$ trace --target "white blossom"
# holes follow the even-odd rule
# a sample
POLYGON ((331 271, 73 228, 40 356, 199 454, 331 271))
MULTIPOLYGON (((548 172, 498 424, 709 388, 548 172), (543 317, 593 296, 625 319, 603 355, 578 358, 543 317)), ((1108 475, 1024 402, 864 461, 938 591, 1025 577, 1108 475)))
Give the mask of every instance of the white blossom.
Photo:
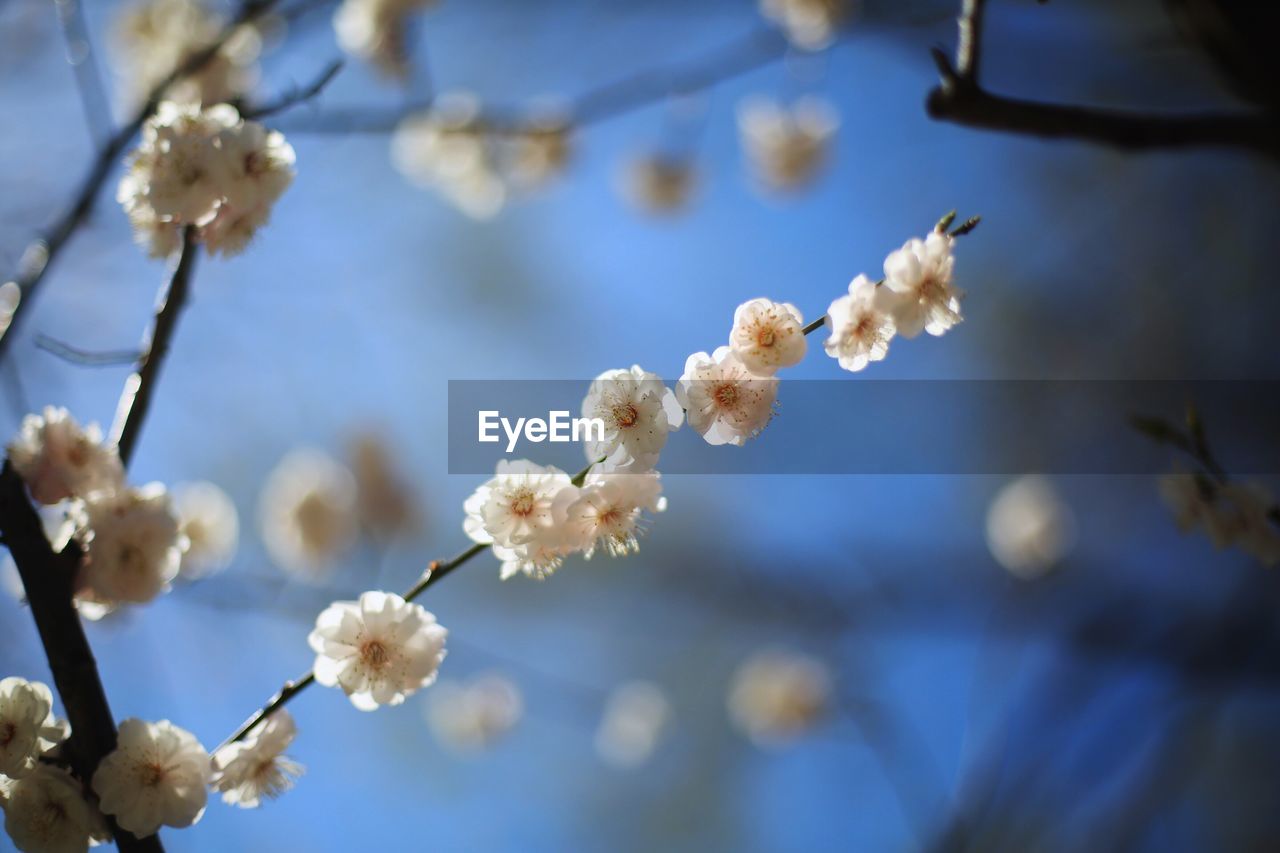
POLYGON ((823 49, 831 44, 841 20, 845 17, 849 0, 759 0, 761 13, 780 27, 792 44, 802 49, 813 51, 823 49))
POLYGON ((35 503, 50 505, 74 497, 83 497, 95 491, 111 491, 120 487, 123 481, 123 468, 115 448, 103 447, 101 430, 94 422, 82 429, 65 408, 46 407, 40 415, 30 414, 24 417, 19 433, 8 445, 9 458, 17 473, 24 479, 35 503))
POLYGON ((1026 579, 1035 579, 1052 570, 1071 548, 1074 532, 1074 519, 1071 510, 1063 501, 1051 481, 1041 475, 1028 475, 1012 480, 1000 489, 989 507, 986 523, 987 544, 998 563, 1015 576, 1026 579))
POLYGON ((610 693, 594 739, 596 752, 605 761, 615 766, 627 768, 639 766, 648 760, 660 742, 672 716, 670 703, 661 689, 656 685, 642 680, 623 684, 610 693))
POLYGON ((667 501, 661 494, 660 475, 655 471, 636 473, 612 471, 601 465, 594 465, 588 472, 575 498, 567 507, 565 520, 566 538, 589 559, 599 547, 613 557, 624 556, 639 550, 638 536, 643 532, 644 513, 665 511, 667 501))
POLYGON ((186 541, 179 531, 179 523, 163 485, 152 483, 139 488, 125 488, 115 492, 93 494, 84 503, 78 535, 85 543, 85 562, 79 577, 86 597, 103 603, 145 603, 165 592, 177 574, 186 541))
POLYGON ((139 147, 130 155, 129 168, 120 183, 116 196, 133 223, 136 238, 156 256, 168 254, 178 245, 180 228, 195 225, 197 237, 211 253, 229 256, 238 253, 268 220, 271 208, 290 184, 294 175, 295 152, 282 135, 252 121, 244 121, 234 107, 224 103, 206 108, 163 101, 143 127, 139 147))
POLYGON ((294 780, 303 773, 303 767, 283 754, 297 735, 296 725, 290 713, 284 709, 278 709, 252 729, 243 739, 220 748, 214 755, 212 761, 213 773, 211 785, 214 790, 221 793, 225 803, 243 808, 257 808, 264 799, 274 799, 293 787, 294 780))
POLYGON ((208 753, 192 734, 166 720, 152 723, 131 717, 120 724, 116 749, 103 758, 93 776, 92 785, 103 813, 113 816, 122 828, 140 837, 152 835, 163 825, 178 828, 190 826, 199 821, 204 812, 207 800, 206 788, 211 778, 211 762, 208 753))
POLYGON ((55 719, 52 710, 52 695, 47 685, 15 677, 0 679, 0 774, 12 778, 21 778, 37 766, 40 757, 65 739, 69 733, 68 725, 55 719))
POLYGON ((637 207, 650 214, 661 215, 676 213, 687 206, 697 185, 697 173, 693 161, 689 158, 658 154, 646 154, 636 157, 627 163, 622 173, 621 185, 625 196, 637 207))
POLYGON ((894 296, 891 307, 898 334, 914 339, 922 330, 932 335, 941 335, 961 321, 960 301, 964 293, 952 284, 954 261, 953 250, 954 238, 934 230, 923 240, 911 238, 902 248, 891 253, 884 262, 885 286, 894 296))
POLYGON ((435 4, 436 0, 343 0, 334 14, 333 25, 338 43, 342 49, 353 56, 372 63, 383 73, 395 78, 404 78, 409 71, 410 49, 407 42, 410 16, 435 4))
POLYGON ((319 450, 303 448, 289 452, 269 475, 262 489, 259 504, 261 533, 268 553, 279 566, 304 579, 315 581, 323 578, 338 556, 353 544, 358 532, 356 481, 349 469, 319 450))
POLYGON ((1164 476, 1159 482, 1160 494, 1173 513, 1179 529, 1186 532, 1202 526, 1212 542, 1218 549, 1237 546, 1269 567, 1280 561, 1280 530, 1268 516, 1276 504, 1270 491, 1260 483, 1216 483, 1202 475, 1178 471, 1164 476))
POLYGON ((433 683, 445 654, 446 631, 429 611, 392 593, 371 591, 362 594, 358 601, 338 601, 321 613, 308 639, 311 649, 317 653, 314 669, 316 680, 321 685, 342 688, 357 709, 369 711, 383 705, 398 705, 412 692, 433 683))
MULTIPOLYGON (((114 32, 114 52, 125 73, 125 83, 131 100, 140 103, 175 69, 212 44, 220 35, 227 22, 202 0, 143 0, 132 5, 121 15, 114 32)), ((181 103, 210 104, 235 100, 248 92, 259 76, 255 63, 262 46, 262 37, 253 25, 245 25, 238 28, 200 69, 171 84, 162 95, 166 99, 181 103)))
POLYGON ((374 536, 385 539, 414 532, 420 526, 419 508, 413 492, 398 469, 404 465, 404 460, 396 457, 388 444, 375 434, 365 433, 355 437, 349 444, 349 452, 353 474, 357 485, 358 521, 374 536))
POLYGON ((826 163, 832 139, 839 126, 839 117, 834 107, 816 96, 806 96, 789 105, 759 96, 746 100, 739 108, 738 121, 742 145, 755 175, 764 187, 771 190, 795 189, 809 184, 826 163))
POLYGON ((543 540, 554 533, 563 517, 563 511, 573 488, 569 475, 554 466, 541 466, 525 460, 497 462, 496 476, 480 486, 464 503, 465 516, 464 531, 476 542, 511 548, 543 540), (557 501, 563 491, 566 496, 557 501))
POLYGON ((426 721, 439 742, 461 752, 476 751, 490 746, 515 727, 523 714, 523 699, 518 687, 509 679, 497 673, 484 673, 464 682, 442 681, 433 688, 428 698, 426 710, 426 721))
POLYGON ((20 779, 5 781, 5 794, 0 800, 5 812, 5 829, 16 849, 28 853, 79 853, 109 840, 108 830, 101 813, 86 799, 78 782, 64 769, 42 763, 20 779))
POLYGON ((730 718, 741 731, 759 745, 779 745, 793 739, 811 728, 827 711, 831 689, 831 680, 827 667, 816 659, 800 654, 775 650, 757 653, 744 662, 734 675, 728 698, 730 718))
POLYGON ((772 418, 778 381, 774 376, 762 377, 751 372, 728 346, 718 348, 711 356, 704 352, 695 353, 689 357, 675 391, 677 400, 686 411, 689 425, 711 445, 731 444, 740 446, 760 432, 772 418))
POLYGON ((187 549, 181 558, 179 572, 184 579, 194 580, 225 568, 235 555, 238 543, 239 523, 236 507, 228 494, 212 482, 200 481, 177 485, 173 491, 173 503, 179 522, 179 531, 187 539, 187 549))
POLYGON ((849 286, 848 293, 833 301, 824 320, 829 335, 824 342, 825 353, 837 360, 842 368, 854 372, 862 370, 869 362, 882 360, 887 355, 889 343, 897 331, 891 311, 892 296, 884 288, 878 287, 864 275, 858 275, 849 286))
POLYGON ((735 311, 729 342, 730 348, 748 370, 757 375, 770 377, 780 368, 793 366, 803 360, 807 347, 802 313, 791 303, 777 303, 764 298, 756 298, 741 304, 735 311))
POLYGON ((641 471, 653 468, 667 440, 668 433, 679 428, 683 419, 683 413, 672 391, 664 385, 660 377, 635 365, 631 368, 606 371, 593 380, 582 405, 583 418, 599 418, 605 425, 602 441, 592 436, 584 445, 586 456, 592 462, 603 460, 610 468, 641 471))
POLYGON ((565 541, 562 529, 557 527, 546 532, 537 540, 519 545, 508 547, 493 544, 492 549, 495 556, 500 562, 500 579, 505 580, 522 573, 537 580, 545 580, 563 565, 564 558, 579 549, 565 541))

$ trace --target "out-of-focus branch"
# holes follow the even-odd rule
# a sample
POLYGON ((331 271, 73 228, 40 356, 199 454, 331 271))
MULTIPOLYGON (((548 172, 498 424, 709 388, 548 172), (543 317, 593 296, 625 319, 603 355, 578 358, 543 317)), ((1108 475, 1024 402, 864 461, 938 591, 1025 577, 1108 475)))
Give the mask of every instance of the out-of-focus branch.
POLYGON ((47 335, 39 334, 35 341, 36 347, 72 364, 90 367, 115 366, 137 362, 143 354, 138 350, 92 351, 82 349, 47 335))
POLYGON ((940 85, 929 93, 926 104, 930 117, 975 128, 1048 138, 1075 139, 1130 150, 1208 146, 1242 147, 1280 159, 1280 117, 1272 112, 1175 115, 1043 103, 994 95, 981 86, 978 77, 982 57, 984 0, 965 0, 959 23, 960 36, 955 65, 940 49, 932 52, 941 77, 940 85))
POLYGON ((338 59, 330 62, 322 72, 307 86, 290 90, 276 99, 255 107, 247 107, 241 111, 242 117, 252 120, 260 120, 283 112, 318 96, 344 67, 344 60, 338 59))
POLYGON ((109 138, 114 129, 109 100, 95 61, 93 48, 80 0, 53 0, 66 46, 67 60, 73 69, 90 133, 95 143, 100 143, 109 138))
MULTIPOLYGON (((567 119, 576 127, 605 120, 676 96, 694 93, 781 59, 786 54, 787 43, 781 35, 772 29, 756 31, 694 60, 647 69, 589 90, 572 99, 566 107, 567 119)), ((407 116, 430 107, 433 99, 427 98, 383 109, 362 108, 328 110, 281 124, 288 133, 362 133, 371 134, 390 133, 407 116)), ((497 134, 522 132, 538 119, 523 108, 485 108, 477 123, 485 131, 497 134)))
POLYGON ((5 306, 0 315, 0 360, 4 356, 20 323, 27 312, 32 296, 42 282, 50 264, 72 235, 92 212, 99 191, 122 153, 157 107, 165 92, 176 82, 196 73, 215 57, 229 38, 241 27, 256 20, 277 4, 278 0, 245 0, 239 11, 210 45, 190 56, 152 89, 146 101, 117 132, 99 148, 89 171, 76 190, 66 210, 45 233, 28 245, 22 255, 17 275, 0 287, 0 300, 5 306))
POLYGON ((153 328, 143 346, 137 369, 126 381, 118 406, 112 432, 122 463, 127 467, 131 459, 158 383, 159 374, 170 347, 178 319, 188 299, 191 278, 199 248, 195 241, 194 226, 187 225, 183 231, 182 244, 168 285, 159 295, 153 328))

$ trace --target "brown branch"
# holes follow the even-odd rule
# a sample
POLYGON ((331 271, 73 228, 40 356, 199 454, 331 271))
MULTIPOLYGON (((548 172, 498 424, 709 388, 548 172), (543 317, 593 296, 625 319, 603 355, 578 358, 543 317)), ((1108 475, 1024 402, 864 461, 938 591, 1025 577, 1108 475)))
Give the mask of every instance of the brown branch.
POLYGON ((992 94, 980 85, 978 76, 982 55, 983 0, 966 0, 959 21, 960 36, 955 67, 941 49, 931 51, 941 77, 940 85, 929 93, 925 107, 932 118, 980 129, 1046 138, 1080 140, 1133 151, 1208 146, 1240 147, 1280 159, 1280 116, 1272 112, 1238 113, 1205 113, 1181 115, 1085 107, 1024 100, 992 94))
POLYGON ((178 319, 188 299, 192 273, 199 250, 195 240, 194 226, 186 226, 183 231, 182 245, 167 287, 159 295, 153 328, 148 341, 144 341, 137 369, 127 380, 117 408, 116 419, 112 432, 122 463, 127 467, 131 459, 158 383, 158 377, 170 347, 178 319))
POLYGON ((209 46, 191 55, 153 88, 144 104, 98 151, 88 173, 80 183, 67 209, 46 232, 31 243, 22 254, 19 271, 4 287, 13 291, 11 307, 6 316, 0 314, 0 360, 4 357, 8 347, 51 263, 75 231, 85 222, 92 211, 99 192, 117 161, 145 122, 153 113, 167 90, 176 82, 196 73, 215 57, 227 40, 241 27, 257 19, 277 4, 278 0, 246 0, 235 17, 209 46))

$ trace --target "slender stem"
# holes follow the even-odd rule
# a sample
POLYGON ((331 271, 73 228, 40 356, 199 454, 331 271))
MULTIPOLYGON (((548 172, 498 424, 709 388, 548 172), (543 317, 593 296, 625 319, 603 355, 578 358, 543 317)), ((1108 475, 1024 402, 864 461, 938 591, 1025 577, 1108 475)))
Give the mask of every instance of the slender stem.
POLYGON ((256 107, 249 107, 241 110, 242 118, 253 120, 258 120, 278 114, 318 96, 343 68, 344 62, 341 58, 330 62, 314 80, 305 87, 295 88, 276 99, 256 107))
POLYGON ((957 73, 960 78, 975 86, 979 85, 979 75, 982 49, 983 19, 985 12, 985 0, 964 0, 961 15, 959 19, 959 39, 957 53, 957 73))
POLYGON ((68 63, 72 66, 89 130, 94 141, 98 143, 109 138, 114 130, 109 101, 96 65, 92 43, 85 21, 81 0, 54 0, 55 6, 66 46, 68 63))
MULTIPOLYGON (((243 26, 257 19, 277 4, 278 0, 246 0, 235 17, 209 46, 191 55, 153 88, 144 104, 133 115, 98 151, 90 170, 78 187, 67 209, 44 234, 29 244, 23 253, 17 274, 0 288, 6 310, 0 316, 0 359, 2 359, 28 309, 31 298, 42 282, 49 266, 75 231, 85 222, 92 211, 99 192, 117 161, 144 123, 153 113, 166 92, 174 83, 199 71, 216 56, 226 42, 243 26)), ((307 0, 307 6, 315 0, 307 0)))
POLYGON ((188 300, 191 280, 198 251, 193 226, 187 225, 183 231, 182 244, 168 286, 159 296, 154 325, 148 341, 144 341, 137 370, 127 380, 118 405, 115 424, 112 432, 122 463, 127 467, 131 460, 157 386, 160 372, 169 350, 179 317, 188 300))

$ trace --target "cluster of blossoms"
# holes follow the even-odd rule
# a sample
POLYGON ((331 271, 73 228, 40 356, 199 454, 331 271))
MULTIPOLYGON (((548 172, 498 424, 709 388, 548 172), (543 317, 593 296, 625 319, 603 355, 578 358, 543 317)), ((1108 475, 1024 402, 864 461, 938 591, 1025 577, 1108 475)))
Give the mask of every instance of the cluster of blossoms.
POLYGON ((344 0, 334 14, 333 25, 339 46, 351 55, 371 63, 383 73, 396 78, 404 78, 410 70, 408 36, 411 16, 435 4, 435 0, 344 0))
POLYGON ((130 155, 129 166, 116 195, 133 224, 136 239, 155 257, 170 255, 180 245, 182 229, 190 225, 209 252, 229 256, 240 253, 269 218, 272 207, 294 179, 294 151, 279 132, 269 131, 257 122, 244 120, 234 107, 223 103, 208 108, 163 101, 143 127, 140 146, 130 155))
POLYGON ((77 602, 92 616, 121 604, 148 602, 167 589, 179 570, 182 554, 188 544, 164 487, 157 483, 132 488, 125 481, 123 467, 114 447, 103 446, 100 429, 94 424, 82 429, 66 410, 48 407, 39 415, 28 415, 8 449, 10 462, 26 484, 35 503, 62 509, 85 553, 76 582, 77 602))
POLYGON ((1268 567, 1280 563, 1280 516, 1274 496, 1266 486, 1260 483, 1219 482, 1203 474, 1177 471, 1161 478, 1159 485, 1161 495, 1173 514, 1178 527, 1183 533, 1202 527, 1216 548, 1238 547, 1268 567))
MULTIPOLYGON (((177 68, 218 40, 226 21, 201 0, 144 0, 124 10, 115 28, 116 52, 125 72, 127 90, 132 100, 142 101, 177 68)), ((164 99, 186 104, 213 104, 237 100, 257 82, 258 72, 255 64, 262 48, 262 35, 253 25, 238 27, 222 44, 217 52, 196 72, 170 85, 162 94, 164 99)))
POLYGON ((760 0, 759 5, 762 14, 780 28, 794 46, 803 50, 814 51, 828 47, 834 40, 839 26, 848 13, 849 0, 760 0))
POLYGON ((540 188, 564 171, 571 155, 570 125, 553 110, 516 128, 496 130, 485 125, 479 100, 468 94, 441 95, 429 110, 406 118, 392 136, 392 162, 412 183, 440 194, 463 213, 475 219, 488 219, 498 214, 511 196, 540 188))
POLYGON ((749 98, 738 107, 738 122, 742 146, 758 182, 767 190, 786 190, 800 188, 810 183, 825 164, 832 139, 839 125, 839 118, 833 106, 826 101, 814 96, 806 96, 789 105, 762 97, 749 98))
POLYGON ((483 673, 465 682, 443 681, 432 690, 426 708, 426 720, 433 733, 442 744, 459 752, 472 752, 491 746, 515 726, 523 714, 523 698, 517 686, 504 676, 496 673, 483 673))

